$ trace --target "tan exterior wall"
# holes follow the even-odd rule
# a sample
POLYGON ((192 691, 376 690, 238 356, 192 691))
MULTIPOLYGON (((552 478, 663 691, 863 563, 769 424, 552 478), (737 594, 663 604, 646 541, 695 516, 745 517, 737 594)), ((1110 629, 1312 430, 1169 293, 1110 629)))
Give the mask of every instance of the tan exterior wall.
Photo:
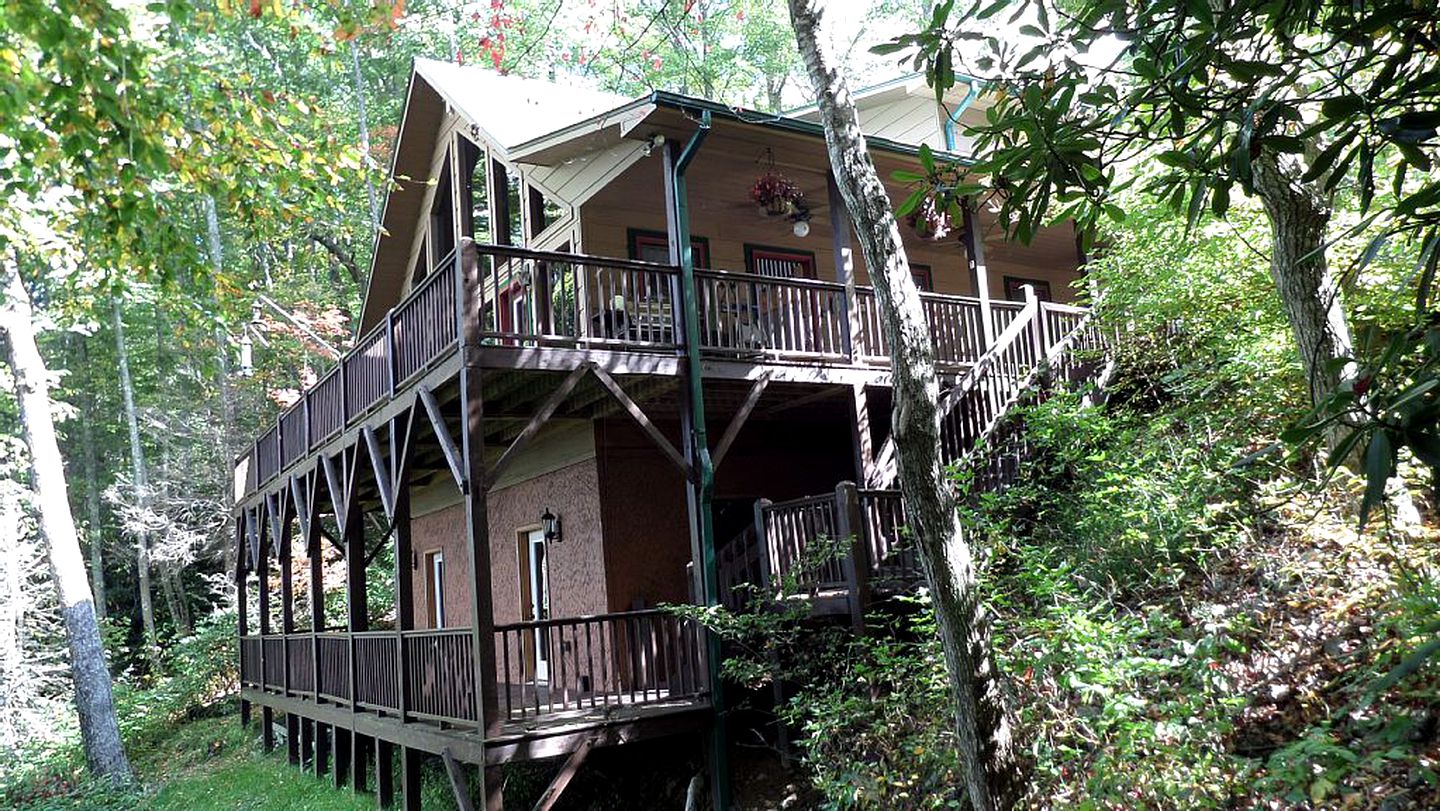
MULTIPOLYGON (((815 253, 818 278, 834 280, 836 275, 824 171, 782 163, 778 169, 800 186, 814 212, 808 237, 794 237, 789 221, 759 214, 749 197, 752 184, 765 169, 752 157, 726 150, 724 141, 713 137, 701 149, 687 176, 692 233, 708 241, 711 268, 744 272, 746 243, 815 253)), ((662 163, 658 153, 636 163, 580 207, 580 251, 591 255, 629 257, 628 228, 663 232, 665 223, 662 163)), ((985 233, 991 297, 1003 300, 1005 275, 1048 281, 1055 301, 1070 301, 1075 297, 1069 283, 1076 279, 1078 258, 1072 231, 1068 226, 1044 229, 1030 246, 1007 243, 1001 238, 988 211, 979 212, 985 233)), ((902 221, 901 231, 910 263, 929 265, 935 292, 959 295, 975 295, 964 252, 955 232, 940 241, 922 240, 902 221)), ((858 284, 870 283, 858 245, 852 239, 858 284)), ((903 165, 889 155, 879 162, 882 178, 903 165)), ((909 193, 902 184, 887 183, 896 203, 909 193)))

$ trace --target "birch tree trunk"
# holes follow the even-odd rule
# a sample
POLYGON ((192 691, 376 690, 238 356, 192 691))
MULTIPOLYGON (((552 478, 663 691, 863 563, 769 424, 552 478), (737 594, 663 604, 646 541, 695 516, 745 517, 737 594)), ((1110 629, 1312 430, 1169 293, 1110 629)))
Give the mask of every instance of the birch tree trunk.
MULTIPOLYGON (((133 383, 128 360, 119 296, 112 298, 112 320, 123 400, 126 415, 132 468, 133 496, 142 515, 149 506, 148 479, 138 425, 133 383)), ((145 648, 153 670, 157 672, 160 668, 160 656, 155 622, 148 532, 142 527, 136 527, 136 545, 137 586, 139 594, 145 648)))
POLYGON ((13 373, 24 437, 31 457, 32 484, 39 512, 39 528, 47 550, 67 639, 76 707, 88 768, 93 774, 122 784, 132 779, 130 766, 122 748, 114 706, 111 678, 106 666, 98 623, 68 496, 63 463, 54 428, 46 367, 35 340, 31 303, 14 259, 1 260, 5 301, 0 306, 0 330, 7 338, 7 361, 13 373))
POLYGON ((372 227, 380 228, 380 211, 377 201, 377 195, 373 178, 374 167, 368 123, 365 89, 361 69, 358 46, 355 39, 351 37, 349 44, 351 55, 353 88, 355 96, 359 130, 359 142, 361 149, 368 208, 372 227))
POLYGON ((106 591, 104 573, 104 547, 97 456, 93 425, 96 418, 96 400, 93 388, 94 382, 88 352, 88 338, 76 335, 74 341, 77 347, 80 366, 86 370, 84 385, 80 393, 80 418, 83 472, 85 477, 87 526, 85 534, 88 547, 91 585, 97 619, 103 624, 106 619, 106 591))
POLYGON ((232 386, 228 335, 221 317, 218 297, 215 293, 223 267, 223 246, 215 200, 208 194, 203 197, 207 227, 207 245, 213 272, 211 303, 215 310, 214 334, 216 345, 218 369, 217 373, 221 404, 222 429, 221 433, 223 458, 228 464, 234 457, 237 416, 234 391, 232 386))
POLYGON ((1330 273, 1326 257, 1326 234, 1331 215, 1330 199, 1314 184, 1303 181, 1304 164, 1295 156, 1278 155, 1266 149, 1253 163, 1255 186, 1272 226, 1271 274, 1281 298, 1311 390, 1312 399, 1317 400, 1335 389, 1346 372, 1331 361, 1352 356, 1352 339, 1343 309, 1341 290, 1330 273))
POLYGON ((914 530, 928 585, 932 593, 955 704, 955 728, 967 795, 976 811, 1009 808, 1022 788, 1021 770, 1013 739, 1013 722, 993 659, 988 619, 978 595, 974 554, 963 534, 955 504, 942 467, 937 402, 939 392, 928 328, 888 195, 869 156, 847 83, 823 32, 824 0, 787 0, 798 45, 817 97, 831 165, 841 194, 850 213, 875 290, 892 361, 894 396, 893 434, 896 442, 899 477, 910 526, 914 530))

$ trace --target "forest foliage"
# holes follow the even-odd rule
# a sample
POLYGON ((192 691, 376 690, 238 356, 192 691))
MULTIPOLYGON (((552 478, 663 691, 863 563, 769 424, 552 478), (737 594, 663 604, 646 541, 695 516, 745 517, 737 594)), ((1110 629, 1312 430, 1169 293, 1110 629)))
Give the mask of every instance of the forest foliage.
MULTIPOLYGON (((1123 335, 1110 402, 1098 408, 1066 395, 1032 406, 1021 417, 1038 451, 1013 489, 972 499, 965 514, 985 547, 984 584, 1024 732, 1036 806, 1224 807, 1238 803, 1345 806, 1374 795, 1438 805, 1435 663, 1410 655, 1434 644, 1440 604, 1435 567, 1433 440, 1437 367, 1434 277, 1439 258, 1434 28, 1399 51, 1365 50, 1352 29, 1339 32, 1365 59, 1363 92, 1338 79, 1307 99, 1299 76, 1217 46, 1237 22, 1202 3, 1146 5, 1210 58, 1207 68, 1135 62, 1136 94, 1091 96, 1071 77, 1042 70, 1028 51, 1005 52, 1020 82, 980 131, 990 177, 1009 179, 1001 200, 1020 232, 1066 216, 1094 225, 1103 253, 1086 280, 1107 292, 1099 316, 1123 335), (1325 251, 1341 275, 1361 373, 1296 431, 1296 419, 1314 407, 1268 269, 1270 225, 1244 194, 1247 159, 1262 145, 1304 157, 1334 203, 1335 234, 1325 251), (1335 414, 1360 427, 1350 449, 1366 448, 1411 486, 1430 528, 1407 524, 1370 485, 1376 518, 1357 531, 1365 483, 1312 447, 1295 448, 1335 414), (1106 144, 1095 140, 1121 107, 1145 112, 1106 144), (1139 154, 1151 170, 1122 176, 1109 167, 1139 154), (1028 167, 1037 160, 1066 182, 1054 189, 1028 167)), ((757 0, 599 4, 550 0, 370 2, 48 3, 20 0, 0 6, 0 251, 14 257, 39 312, 74 507, 105 589, 99 596, 124 737, 132 751, 160 752, 234 689, 229 460, 351 340, 410 62, 417 55, 633 93, 662 87, 774 112, 803 92, 790 24, 779 4, 757 0), (158 663, 147 656, 134 559, 143 543, 156 573, 158 663)), ((806 637, 783 617, 728 628, 756 654, 728 664, 738 683, 754 687, 781 676, 800 686, 779 712, 796 733, 808 800, 836 807, 948 807, 958 799, 946 683, 925 599, 904 607, 892 635, 806 637)), ((139 801, 89 794, 75 757, 62 633, 38 542, 9 372, 0 376, 0 753, 0 803, 31 807, 86 807, 139 801)), ((927 3, 876 3, 850 46, 857 73, 875 76, 864 35, 896 23, 937 33, 943 21, 927 3)), ((1025 19, 1041 44, 1106 35, 1092 18, 1025 19)), ((909 39, 942 90, 962 69, 945 55, 955 40, 909 39)), ((1397 16, 1424 13, 1424 3, 1391 3, 1397 16)), ((1283 27, 1261 27, 1247 36, 1283 40, 1283 27)), ((994 187, 943 187, 952 198, 994 187)), ((997 2, 964 13, 989 19, 997 2)), ((1335 67, 1322 53, 1305 70, 1335 67)))

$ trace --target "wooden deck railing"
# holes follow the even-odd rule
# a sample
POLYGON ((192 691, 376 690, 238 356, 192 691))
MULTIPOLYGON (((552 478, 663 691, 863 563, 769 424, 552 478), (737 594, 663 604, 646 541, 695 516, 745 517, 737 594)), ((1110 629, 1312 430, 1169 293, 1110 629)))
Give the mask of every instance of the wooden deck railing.
MULTIPOLYGON (((495 626, 498 699, 506 720, 514 721, 603 707, 629 707, 692 701, 706 694, 703 630, 693 621, 659 610, 645 610, 495 626)), ((433 630, 299 633, 241 637, 241 683, 247 687, 346 706, 354 694, 354 710, 456 726, 473 726, 476 720, 473 636, 470 627, 433 630)))
POLYGON ((754 581, 769 598, 791 594, 818 594, 828 591, 852 592, 877 586, 908 586, 922 576, 919 556, 906 538, 903 501, 898 490, 860 489, 844 481, 833 492, 776 503, 762 499, 756 503, 755 533, 761 540, 757 551, 762 575, 754 581))
MULTIPOLYGON (((684 345, 679 270, 671 265, 488 245, 479 246, 476 291, 481 343, 494 346, 604 349, 673 354, 684 345)), ((424 280, 289 409, 246 452, 245 492, 252 492, 385 401, 456 347, 461 333, 462 267, 449 260, 424 280)), ((827 282, 700 269, 695 273, 700 350, 713 357, 768 362, 885 365, 889 354, 873 289, 827 282)), ((1016 302, 990 301, 988 320, 981 299, 928 293, 921 297, 932 335, 936 361, 942 369, 964 371, 981 361, 1029 310, 1016 302), (997 337, 993 342, 985 338, 987 320, 997 337)), ((1048 304, 1035 330, 1053 337, 1073 328, 1085 310, 1048 304)), ((998 366, 1034 359, 997 359, 998 366)))
POLYGON ((756 504, 756 531, 759 538, 764 585, 768 592, 817 594, 822 591, 841 590, 848 587, 849 580, 842 558, 849 551, 839 545, 848 533, 843 531, 834 493, 774 503, 763 499, 756 504))
POLYGON ((672 350, 677 346, 679 286, 677 269, 668 265, 499 246, 478 246, 482 342, 493 345, 518 346, 587 347, 641 350, 672 350))
POLYGON ((357 341, 355 347, 341 358, 340 362, 282 414, 244 456, 249 458, 246 486, 249 493, 340 432, 346 426, 384 400, 454 348, 459 330, 456 298, 458 269, 434 273, 386 315, 382 322, 357 341))
POLYGON ((604 707, 627 707, 693 700, 707 692, 702 629, 693 621, 659 609, 496 625, 497 660, 500 670, 500 705, 507 719, 515 721, 551 714, 604 707))

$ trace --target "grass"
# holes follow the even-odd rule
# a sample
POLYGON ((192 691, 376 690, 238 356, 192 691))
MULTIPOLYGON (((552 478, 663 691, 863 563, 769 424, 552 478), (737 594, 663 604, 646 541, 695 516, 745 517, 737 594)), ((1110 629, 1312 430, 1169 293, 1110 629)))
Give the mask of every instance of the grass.
POLYGON ((281 753, 263 754, 255 741, 256 729, 241 730, 234 715, 200 720, 179 727, 173 736, 142 765, 136 764, 148 786, 144 806, 159 811, 205 811, 215 809, 258 811, 303 808, 318 811, 349 811, 353 809, 374 809, 374 797, 335 789, 329 782, 288 764, 281 753))
POLYGON ((346 811, 375 808, 373 795, 357 795, 286 763, 282 750, 267 755, 260 751, 257 728, 242 729, 234 712, 176 724, 158 745, 143 752, 132 752, 132 764, 140 785, 133 791, 117 791, 83 780, 83 768, 78 763, 54 772, 54 777, 25 793, 6 796, 16 811, 128 811, 142 808, 157 811, 286 811, 297 808, 319 811, 346 811))

